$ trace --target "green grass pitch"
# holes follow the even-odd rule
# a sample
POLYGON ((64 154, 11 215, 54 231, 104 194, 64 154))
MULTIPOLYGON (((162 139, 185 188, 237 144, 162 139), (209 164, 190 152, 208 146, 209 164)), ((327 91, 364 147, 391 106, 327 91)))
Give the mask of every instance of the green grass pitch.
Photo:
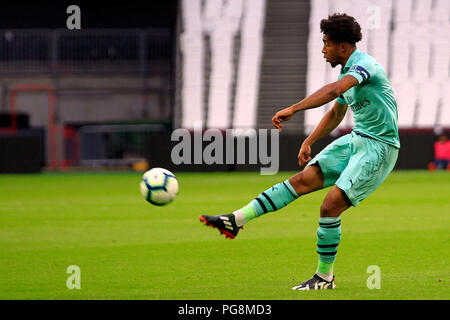
POLYGON ((283 299, 450 299, 450 235, 450 172, 393 172, 383 185, 357 207, 344 212, 342 220, 342 236, 335 267, 337 290, 312 292, 290 291, 291 287, 312 276, 317 265, 316 242, 319 208, 327 189, 302 197, 283 209, 251 221, 234 241, 226 239, 217 231, 199 224, 198 216, 203 213, 215 214, 228 213, 246 204, 264 190, 293 175, 287 172, 272 176, 261 176, 257 173, 177 173, 181 190, 175 202, 165 207, 151 206, 141 196, 139 190, 140 173, 47 173, 32 175, 0 175, 0 299, 221 299, 283 299), (68 290, 66 268, 75 264, 81 269, 81 290, 68 290), (368 277, 367 268, 372 265, 379 265, 381 273, 381 289, 368 290, 366 283, 368 277))

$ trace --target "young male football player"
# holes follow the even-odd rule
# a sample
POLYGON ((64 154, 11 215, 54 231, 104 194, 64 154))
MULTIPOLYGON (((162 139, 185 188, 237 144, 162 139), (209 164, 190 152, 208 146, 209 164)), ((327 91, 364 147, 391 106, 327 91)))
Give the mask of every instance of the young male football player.
POLYGON ((298 155, 299 166, 306 165, 305 169, 287 180, 277 184, 258 195, 258 197, 242 208, 232 213, 214 216, 203 215, 199 217, 204 224, 215 227, 229 238, 233 239, 244 224, 257 217, 280 209, 301 196, 326 187, 331 187, 320 208, 319 228, 317 234, 317 252, 319 256, 318 268, 312 278, 292 288, 294 290, 315 290, 335 288, 333 269, 339 243, 341 239, 341 214, 351 206, 356 206, 379 186, 392 170, 396 162, 400 145, 397 124, 397 108, 392 89, 382 66, 372 57, 356 49, 356 43, 362 39, 360 26, 354 18, 345 14, 334 14, 321 21, 320 26, 323 37, 323 57, 334 69, 338 64, 342 67, 337 81, 326 85, 301 101, 276 113, 272 120, 273 125, 281 131, 284 121, 288 121, 296 112, 318 107, 336 99, 333 107, 326 114, 315 129, 303 142, 298 155), (346 113, 348 106, 353 110, 354 126, 352 132, 335 140, 311 160, 311 146, 318 140, 326 136, 339 125, 346 113))

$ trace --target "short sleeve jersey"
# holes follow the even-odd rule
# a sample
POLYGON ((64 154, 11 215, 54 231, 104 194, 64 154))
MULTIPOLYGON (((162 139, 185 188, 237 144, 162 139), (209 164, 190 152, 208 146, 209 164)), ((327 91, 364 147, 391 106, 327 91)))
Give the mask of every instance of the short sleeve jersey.
POLYGON ((384 69, 373 57, 356 49, 349 58, 346 64, 341 70, 338 79, 340 79, 346 75, 350 75, 354 77, 358 80, 359 84, 351 88, 338 98, 337 102, 341 104, 347 104, 353 112, 354 120, 354 125, 353 130, 362 134, 391 145, 400 149, 400 142, 397 123, 398 115, 397 106, 391 86, 384 69))

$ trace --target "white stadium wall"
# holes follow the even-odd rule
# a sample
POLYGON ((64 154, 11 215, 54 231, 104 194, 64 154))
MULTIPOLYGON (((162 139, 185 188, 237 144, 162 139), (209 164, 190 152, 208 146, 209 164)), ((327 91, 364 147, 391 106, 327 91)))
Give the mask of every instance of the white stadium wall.
POLYGON ((265 0, 235 0, 231 1, 219 0, 181 0, 181 30, 179 38, 180 63, 182 76, 178 87, 180 91, 180 107, 176 109, 178 122, 176 126, 192 129, 200 124, 204 127, 221 129, 232 128, 252 128, 256 126, 256 116, 258 100, 260 68, 263 47, 262 32, 264 24, 265 8, 265 0), (236 44, 236 39, 239 35, 239 48, 236 44))
MULTIPOLYGON (((205 128, 265 128, 272 128, 271 119, 274 113, 281 108, 297 101, 305 95, 306 73, 306 49, 308 34, 309 0, 180 0, 178 18, 176 68, 175 127, 193 128, 200 124, 205 128)), ((287 124, 285 130, 299 132, 304 124, 302 115, 287 124)))

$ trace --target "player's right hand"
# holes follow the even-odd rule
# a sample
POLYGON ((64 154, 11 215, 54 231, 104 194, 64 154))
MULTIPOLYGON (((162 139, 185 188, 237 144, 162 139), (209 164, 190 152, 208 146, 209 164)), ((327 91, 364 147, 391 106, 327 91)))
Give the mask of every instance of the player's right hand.
POLYGON ((291 119, 295 112, 293 108, 291 106, 280 111, 278 111, 272 119, 272 123, 281 133, 281 131, 284 126, 285 125, 281 124, 282 122, 287 121, 291 119))
POLYGON ((311 146, 307 143, 303 143, 300 149, 298 156, 298 162, 300 166, 306 166, 308 162, 312 160, 311 156, 310 158, 311 150, 311 146))

